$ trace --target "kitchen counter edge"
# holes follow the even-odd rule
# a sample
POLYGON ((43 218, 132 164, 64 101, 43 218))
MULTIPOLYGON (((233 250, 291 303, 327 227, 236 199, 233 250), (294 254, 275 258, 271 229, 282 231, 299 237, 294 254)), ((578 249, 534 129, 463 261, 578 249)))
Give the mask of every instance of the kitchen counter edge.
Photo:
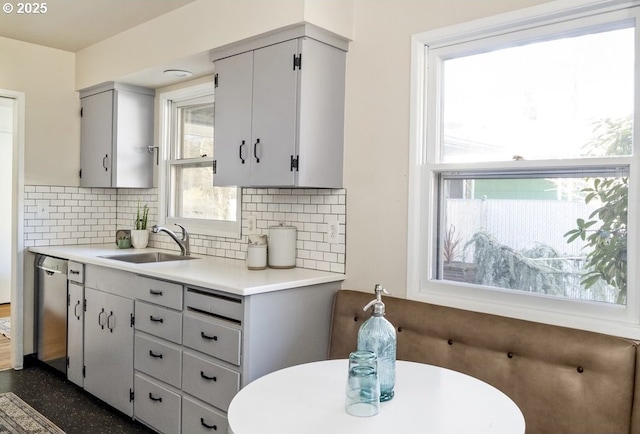
POLYGON ((121 250, 112 245, 101 244, 98 245, 50 246, 28 247, 30 252, 108 268, 130 272, 145 276, 232 293, 238 295, 245 296, 293 288, 333 282, 342 282, 345 278, 344 274, 300 268, 283 269, 247 270, 245 261, 240 260, 193 254, 196 260, 135 264, 106 258, 102 256, 151 252, 176 252, 153 248, 121 250))

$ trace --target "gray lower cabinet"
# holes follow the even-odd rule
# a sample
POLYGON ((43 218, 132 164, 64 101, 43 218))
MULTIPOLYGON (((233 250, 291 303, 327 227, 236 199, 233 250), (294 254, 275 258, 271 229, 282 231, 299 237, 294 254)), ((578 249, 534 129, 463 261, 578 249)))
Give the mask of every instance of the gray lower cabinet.
POLYGON ((292 365, 326 358, 331 307, 333 295, 339 288, 339 283, 322 284, 243 297, 212 289, 187 286, 144 278, 143 285, 136 289, 140 294, 136 301, 135 342, 135 386, 134 417, 161 433, 206 433, 227 431, 227 411, 230 403, 237 392, 252 381, 267 373, 292 365), (185 297, 178 302, 177 291, 185 297), (178 315, 182 323, 177 323, 178 315))
POLYGON ((129 416, 133 416, 133 405, 131 399, 133 388, 133 333, 132 322, 134 301, 130 299, 116 295, 86 287, 85 292, 86 303, 84 352, 85 368, 84 389, 129 416))
POLYGON ((73 261, 68 261, 68 296, 67 300, 68 304, 67 317, 67 379, 78 386, 83 387, 84 381, 84 272, 84 264, 73 261))
POLYGON ((84 389, 110 405, 161 433, 181 434, 227 432, 227 410, 232 399, 240 389, 261 376, 284 367, 326 358, 333 296, 341 283, 328 283, 244 296, 145 277, 128 272, 86 264, 84 285, 70 285, 69 322, 84 323, 84 389), (82 320, 72 317, 74 313, 82 314, 82 320), (84 312, 79 308, 82 303, 87 307, 84 312))
POLYGON ((134 366, 135 370, 134 391, 134 417, 160 433, 180 433, 182 409, 182 346, 182 326, 183 286, 178 283, 164 281, 141 276, 137 276, 135 292, 135 347, 134 366))

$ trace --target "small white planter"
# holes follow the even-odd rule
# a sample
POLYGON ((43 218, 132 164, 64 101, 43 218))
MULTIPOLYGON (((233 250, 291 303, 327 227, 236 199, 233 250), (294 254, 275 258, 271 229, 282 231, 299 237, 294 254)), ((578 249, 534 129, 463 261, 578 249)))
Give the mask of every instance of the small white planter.
POLYGON ((144 229, 142 230, 131 230, 131 240, 133 248, 139 249, 146 248, 148 244, 149 238, 149 229, 144 229))

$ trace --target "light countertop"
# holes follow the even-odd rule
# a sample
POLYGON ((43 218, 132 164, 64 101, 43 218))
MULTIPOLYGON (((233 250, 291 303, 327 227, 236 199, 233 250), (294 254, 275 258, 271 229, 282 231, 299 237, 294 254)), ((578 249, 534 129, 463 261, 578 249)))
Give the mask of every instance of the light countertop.
POLYGON ((131 272, 151 277, 218 290, 244 296, 304 286, 341 281, 345 278, 344 274, 320 271, 301 268, 283 269, 248 270, 245 261, 192 254, 197 259, 193 260, 138 264, 104 258, 103 256, 149 252, 168 252, 165 250, 149 248, 145 249, 119 249, 110 244, 94 245, 30 247, 28 251, 69 260, 131 272))

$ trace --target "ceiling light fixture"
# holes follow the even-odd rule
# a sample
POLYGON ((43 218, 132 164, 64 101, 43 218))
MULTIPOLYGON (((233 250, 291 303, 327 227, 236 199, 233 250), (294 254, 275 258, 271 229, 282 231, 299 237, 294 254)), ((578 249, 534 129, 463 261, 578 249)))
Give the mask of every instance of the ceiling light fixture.
POLYGON ((165 74, 181 78, 191 77, 193 74, 191 71, 175 69, 169 69, 164 71, 165 74))

